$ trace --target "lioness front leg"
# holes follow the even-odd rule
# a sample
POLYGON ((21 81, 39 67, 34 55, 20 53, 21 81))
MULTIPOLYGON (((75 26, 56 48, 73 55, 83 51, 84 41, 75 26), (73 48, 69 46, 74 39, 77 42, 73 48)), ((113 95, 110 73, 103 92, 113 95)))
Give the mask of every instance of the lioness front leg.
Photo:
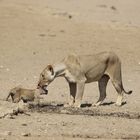
POLYGON ((77 108, 81 107, 81 103, 83 95, 85 84, 85 82, 83 81, 79 81, 81 82, 77 82, 76 85, 76 95, 75 100, 74 107, 79 107, 77 108))
POLYGON ((76 92, 76 83, 69 83, 70 95, 69 99, 69 103, 64 105, 64 107, 70 107, 74 105, 76 92))

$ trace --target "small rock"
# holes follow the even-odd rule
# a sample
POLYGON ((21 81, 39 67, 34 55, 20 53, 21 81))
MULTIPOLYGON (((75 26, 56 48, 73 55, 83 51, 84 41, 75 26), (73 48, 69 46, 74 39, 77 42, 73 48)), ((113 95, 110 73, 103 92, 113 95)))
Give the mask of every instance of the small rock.
POLYGON ((65 95, 61 95, 61 97, 65 97, 65 95))
POLYGON ((38 116, 34 116, 34 119, 39 119, 39 117, 38 116))
POLYGON ((116 131, 116 129, 113 129, 113 131, 116 131))
POLYGON ((39 120, 38 118, 37 122, 41 122, 40 118, 39 120))
POLYGON ((57 103, 53 102, 50 104, 53 106, 57 106, 57 103))
POLYGON ((56 34, 49 34, 48 36, 52 37, 56 37, 56 34))
POLYGON ((62 126, 66 126, 67 124, 64 122, 62 122, 62 126))
POLYGON ((9 71, 11 70, 8 68, 6 68, 7 73, 9 71))
POLYGON ((36 52, 33 52, 33 55, 36 55, 36 52))
POLYGON ((45 34, 41 33, 43 34, 39 34, 39 36, 44 37, 47 35, 45 34))
POLYGON ((43 125, 48 126, 48 123, 43 123, 43 125))
POLYGON ((117 10, 115 6, 113 6, 109 7, 113 10, 117 10))
POLYGON ((61 110, 61 113, 66 114, 70 112, 66 110, 61 110))
POLYGON ((27 137, 31 136, 31 133, 22 133, 21 135, 25 137, 27 137))
POLYGON ((45 128, 44 133, 48 133, 48 130, 46 129, 45 128))
POLYGON ((15 117, 14 117, 10 114, 9 114, 4 117, 7 119, 15 119, 15 117))
POLYGON ((16 80, 14 79, 11 80, 14 82, 16 82, 16 80))
POLYGON ((40 137, 42 135, 38 134, 37 133, 37 137, 40 137))
POLYGON ((111 123, 114 125, 115 125, 115 122, 111 123))
POLYGON ((2 65, 0 65, 1 70, 3 68, 5 67, 2 65))
POLYGON ((29 79, 25 77, 24 76, 23 81, 27 81, 29 79))
POLYGON ((10 131, 6 131, 3 133, 5 136, 12 135, 12 132, 10 131))
POLYGON ((71 19, 72 17, 72 15, 68 15, 68 18, 71 19))
POLYGON ((138 64, 140 65, 140 61, 138 64))
POLYGON ((6 138, 0 138, 0 140, 6 140, 6 138))
POLYGON ((104 4, 100 4, 102 5, 98 5, 98 7, 105 8, 108 6, 104 4))
POLYGON ((33 76, 34 80, 35 79, 39 78, 37 76, 33 76))
POLYGON ((60 30, 61 34, 62 33, 66 32, 64 30, 60 30))
POLYGON ((23 126, 27 126, 27 124, 25 123, 20 124, 23 126))

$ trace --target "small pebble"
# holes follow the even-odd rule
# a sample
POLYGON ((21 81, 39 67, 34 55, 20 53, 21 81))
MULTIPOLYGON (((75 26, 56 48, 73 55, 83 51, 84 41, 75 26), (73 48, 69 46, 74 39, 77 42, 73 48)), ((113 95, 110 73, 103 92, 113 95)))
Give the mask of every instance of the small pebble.
POLYGON ((68 18, 71 19, 72 17, 72 15, 69 15, 68 18))
POLYGON ((29 79, 25 77, 23 80, 25 81, 29 79))
POLYGON ((14 119, 16 118, 9 114, 4 117, 7 119, 14 119))
POLYGON ((31 133, 22 133, 21 135, 25 137, 31 136, 31 133))
POLYGON ((1 70, 3 68, 5 67, 2 65, 0 65, 1 70))
POLYGON ((64 122, 62 122, 62 126, 66 126, 67 124, 64 122))
POLYGON ((27 125, 26 123, 24 123, 20 125, 24 126, 28 126, 27 125))
POLYGON ((47 35, 45 34, 41 33, 43 34, 39 34, 39 36, 44 37, 47 35))
POLYGON ((64 30, 60 30, 61 34, 62 33, 66 32, 64 30))
POLYGON ((115 6, 113 6, 109 7, 113 10, 117 10, 115 6))
POLYGON ((0 140, 6 140, 6 138, 2 138, 1 136, 0 140))
POLYGON ((38 118, 37 122, 41 122, 40 118, 39 120, 38 118))
POLYGON ((66 110, 61 110, 61 114, 62 113, 66 114, 70 112, 66 110))
POLYGON ((10 131, 5 131, 4 134, 5 136, 12 135, 12 132, 10 131))
POLYGON ((10 69, 8 68, 6 68, 6 71, 10 71, 10 69))
POLYGON ((35 79, 39 78, 37 76, 33 76, 34 80, 35 79))
POLYGON ((33 52, 33 55, 36 55, 36 52, 33 52))

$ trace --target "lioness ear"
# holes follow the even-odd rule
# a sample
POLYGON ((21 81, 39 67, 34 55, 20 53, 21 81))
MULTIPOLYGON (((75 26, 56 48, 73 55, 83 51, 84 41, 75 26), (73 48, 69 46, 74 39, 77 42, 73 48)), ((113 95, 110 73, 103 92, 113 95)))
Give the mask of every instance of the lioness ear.
POLYGON ((49 64, 47 67, 47 68, 52 74, 53 75, 54 75, 54 71, 52 65, 49 64))

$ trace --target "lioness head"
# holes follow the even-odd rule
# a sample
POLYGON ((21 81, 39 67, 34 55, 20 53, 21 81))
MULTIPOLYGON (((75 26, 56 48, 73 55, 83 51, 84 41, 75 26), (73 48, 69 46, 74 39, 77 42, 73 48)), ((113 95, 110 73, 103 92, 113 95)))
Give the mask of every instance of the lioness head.
POLYGON ((49 65, 41 72, 38 84, 38 88, 44 90, 46 94, 48 93, 47 86, 54 80, 55 76, 54 71, 52 65, 49 65))

